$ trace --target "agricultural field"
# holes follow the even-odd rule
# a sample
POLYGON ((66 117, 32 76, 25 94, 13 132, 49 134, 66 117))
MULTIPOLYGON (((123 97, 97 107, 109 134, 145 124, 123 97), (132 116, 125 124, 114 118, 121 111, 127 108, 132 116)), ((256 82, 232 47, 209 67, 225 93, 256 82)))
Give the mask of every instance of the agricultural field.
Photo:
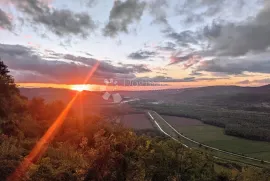
POLYGON ((153 129, 153 127, 151 123, 147 118, 145 115, 146 114, 127 114, 129 115, 124 115, 122 119, 121 118, 121 122, 124 127, 133 129, 137 130, 148 129, 153 129))
POLYGON ((165 116, 161 116, 167 121, 167 120, 171 121, 169 123, 176 127, 181 126, 189 126, 204 125, 202 122, 196 119, 187 118, 174 116, 169 116, 163 115, 165 116))
POLYGON ((237 110, 231 110, 224 108, 197 105, 185 104, 170 104, 166 103, 157 105, 149 103, 144 103, 138 104, 137 102, 136 108, 143 108, 147 110, 151 110, 163 115, 182 117, 191 118, 199 120, 206 124, 220 127, 225 129, 227 135, 235 136, 252 140, 261 141, 266 141, 270 142, 270 124, 269 119, 270 115, 269 113, 249 111, 237 110))
POLYGON ((224 130, 225 129, 205 124, 198 120, 180 117, 172 116, 162 116, 165 120, 169 122, 173 127, 186 136, 192 139, 207 145, 224 150, 249 156, 260 159, 270 161, 270 142, 255 141, 237 137, 226 135, 224 134, 224 130))

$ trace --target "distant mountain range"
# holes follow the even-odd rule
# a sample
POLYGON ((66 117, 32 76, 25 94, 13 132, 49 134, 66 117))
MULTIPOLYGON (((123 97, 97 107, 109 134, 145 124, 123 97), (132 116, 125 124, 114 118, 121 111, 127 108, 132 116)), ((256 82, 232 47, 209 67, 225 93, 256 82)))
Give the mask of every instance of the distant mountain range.
MULTIPOLYGON (((267 85, 259 87, 251 87, 229 86, 214 86, 194 88, 176 89, 159 90, 149 91, 123 91, 117 92, 124 98, 135 98, 144 99, 167 102, 196 104, 203 105, 226 107, 227 108, 251 110, 260 111, 270 111, 270 85, 267 85)), ((22 94, 30 99, 34 97, 43 97, 47 101, 60 100, 64 102, 68 102, 75 95, 76 91, 64 89, 44 88, 20 88, 22 94)), ((84 103, 93 105, 98 104, 109 104, 113 102, 112 97, 108 100, 104 100, 102 96, 103 96, 104 92, 98 92, 84 91, 82 95, 84 103)))

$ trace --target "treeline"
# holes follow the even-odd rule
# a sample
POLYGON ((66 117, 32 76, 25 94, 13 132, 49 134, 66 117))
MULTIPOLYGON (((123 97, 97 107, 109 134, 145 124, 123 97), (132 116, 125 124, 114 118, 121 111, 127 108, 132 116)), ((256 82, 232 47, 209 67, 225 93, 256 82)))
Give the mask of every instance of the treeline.
POLYGON ((192 104, 197 104, 207 106, 214 106, 222 108, 224 108, 232 110, 239 110, 250 111, 263 112, 270 113, 270 95, 269 88, 264 88, 257 87, 259 88, 252 88, 251 87, 250 92, 236 93, 231 93, 227 95, 218 95, 214 96, 200 97, 190 101, 186 101, 192 104))
MULTIPOLYGON (((172 140, 167 139, 155 132, 144 131, 137 134, 132 131, 111 123, 101 116, 81 117, 77 117, 74 112, 70 112, 61 128, 40 158, 33 161, 31 166, 26 172, 22 180, 36 181, 38 180, 63 181, 156 181, 244 181, 249 180, 264 181, 270 178, 270 174, 268 170, 264 170, 251 168, 234 168, 218 170, 215 167, 215 160, 210 156, 203 153, 199 153, 183 147, 172 140)), ((29 100, 21 96, 12 78, 8 73, 7 67, 0 60, 0 122, 1 126, 0 143, 0 180, 5 180, 11 175, 30 152, 39 139, 50 126, 63 109, 65 105, 58 101, 47 103, 42 98, 36 98, 29 100)))
POLYGON ((263 140, 270 141, 270 136, 269 131, 270 131, 269 129, 254 127, 247 127, 245 124, 244 126, 240 124, 227 124, 225 128, 225 132, 226 134, 235 136, 242 137, 249 139, 256 140, 263 140))
POLYGON ((184 117, 196 119, 200 120, 205 123, 208 124, 220 127, 225 128, 225 133, 229 135, 237 136, 249 139, 264 141, 270 141, 270 120, 269 122, 270 114, 268 113, 257 112, 236 110, 231 110, 215 107, 205 106, 186 104, 179 104, 175 105, 165 104, 156 105, 150 104, 142 104, 137 106, 139 107, 156 111, 160 114, 167 115, 184 117))

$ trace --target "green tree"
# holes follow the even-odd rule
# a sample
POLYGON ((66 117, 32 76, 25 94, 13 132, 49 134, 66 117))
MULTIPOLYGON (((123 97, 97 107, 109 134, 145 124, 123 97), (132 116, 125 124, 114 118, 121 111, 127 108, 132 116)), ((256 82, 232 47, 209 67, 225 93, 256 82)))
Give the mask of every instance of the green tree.
POLYGON ((11 72, 8 69, 8 68, 0 58, 0 85, 1 85, 0 89, 2 94, 4 93, 8 94, 13 93, 17 93, 18 95, 19 91, 20 90, 18 90, 14 81, 13 77, 9 74, 11 72))
POLYGON ((18 94, 19 91, 18 90, 11 75, 9 75, 9 71, 6 65, 0 60, 0 116, 1 118, 5 118, 8 117, 9 112, 10 108, 10 104, 12 101, 12 97, 14 94, 18 94))
POLYGON ((33 99, 29 101, 28 106, 29 113, 31 114, 32 118, 38 121, 41 121, 46 120, 45 109, 45 100, 42 98, 38 97, 34 97, 33 99))
POLYGON ((22 97, 20 94, 19 90, 16 85, 13 78, 9 73, 10 73, 7 67, 4 63, 4 62, 0 60, 0 119, 1 131, 6 134, 13 134, 17 133, 16 128, 17 130, 17 125, 20 121, 19 120, 22 116, 22 115, 26 113, 27 103, 26 98, 22 97))

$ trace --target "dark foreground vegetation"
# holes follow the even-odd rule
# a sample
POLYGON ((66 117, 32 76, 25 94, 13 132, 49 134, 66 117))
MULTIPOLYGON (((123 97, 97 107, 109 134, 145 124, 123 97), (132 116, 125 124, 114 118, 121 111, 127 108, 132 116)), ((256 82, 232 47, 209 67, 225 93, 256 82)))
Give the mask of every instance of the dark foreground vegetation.
MULTIPOLYGON (((210 156, 206 154, 201 154, 185 148, 173 141, 157 135, 151 130, 150 136, 141 131, 137 134, 105 120, 109 119, 101 116, 93 116, 85 118, 78 118, 75 113, 71 111, 68 115, 64 123, 58 133, 43 154, 37 159, 33 161, 31 167, 26 171, 25 176, 20 180, 47 181, 73 181, 77 180, 94 181, 141 181, 145 180, 160 181, 224 181, 228 180, 241 181, 267 181, 270 177, 269 171, 247 167, 234 166, 228 163, 218 163, 210 156), (215 169, 215 165, 219 165, 222 169, 215 169)), ((46 104, 42 98, 34 98, 30 101, 21 96, 12 78, 8 73, 7 67, 0 60, 0 122, 1 126, 0 147, 0 180, 6 180, 15 170, 23 159, 27 156, 38 140, 47 130, 66 105, 58 101, 46 104)))

